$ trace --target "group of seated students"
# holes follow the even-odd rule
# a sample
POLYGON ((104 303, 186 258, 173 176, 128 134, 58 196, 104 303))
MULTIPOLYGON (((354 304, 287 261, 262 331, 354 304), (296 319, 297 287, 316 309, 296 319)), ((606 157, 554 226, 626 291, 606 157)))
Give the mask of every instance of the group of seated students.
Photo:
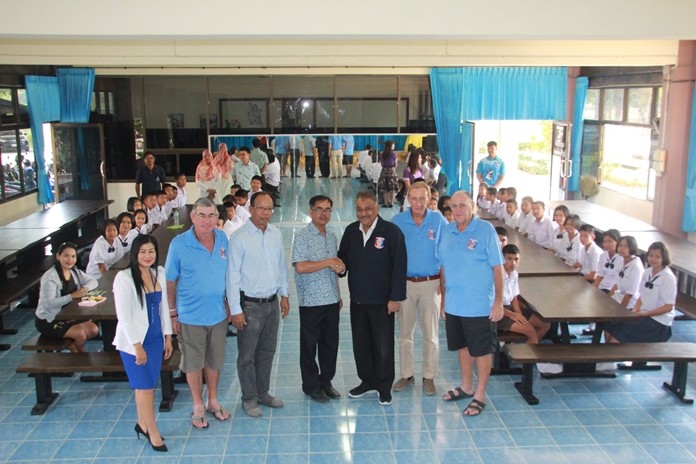
MULTIPOLYGON (((641 316, 636 322, 613 322, 605 325, 604 337, 606 343, 651 342, 666 342, 671 336, 671 325, 675 315, 674 307, 677 295, 677 279, 669 267, 671 263, 669 251, 663 242, 654 242, 648 247, 646 259, 648 267, 644 267, 635 237, 628 235, 622 237, 618 229, 609 229, 601 235, 602 248, 596 242, 595 230, 590 224, 584 224, 579 216, 571 214, 565 205, 558 205, 553 212, 553 219, 546 214, 544 201, 535 201, 529 196, 523 197, 519 208, 516 200, 517 190, 513 187, 498 189, 481 184, 476 204, 503 221, 508 228, 516 230, 540 246, 539 252, 550 252, 579 272, 581 278, 610 296, 621 305, 641 316)), ((499 329, 524 334, 529 343, 539 343, 550 326, 543 322, 520 303, 517 268, 520 258, 519 248, 514 244, 507 244, 507 228, 495 227, 501 243, 504 262, 504 290, 505 318, 498 325, 499 329)), ((592 324, 581 333, 592 336, 596 327, 592 324)))

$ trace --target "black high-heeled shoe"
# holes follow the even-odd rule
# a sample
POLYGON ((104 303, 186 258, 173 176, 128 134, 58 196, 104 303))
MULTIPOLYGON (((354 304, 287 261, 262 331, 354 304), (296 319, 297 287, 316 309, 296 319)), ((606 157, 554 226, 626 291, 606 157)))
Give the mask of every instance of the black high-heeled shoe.
MULTIPOLYGON (((140 434, 144 435, 148 440, 153 450, 160 452, 168 452, 167 446, 163 443, 162 445, 157 446, 153 444, 150 437, 148 432, 145 432, 140 426, 137 422, 134 428, 138 439, 140 438, 140 434)), ((164 442, 164 437, 162 437, 162 441, 164 442)))

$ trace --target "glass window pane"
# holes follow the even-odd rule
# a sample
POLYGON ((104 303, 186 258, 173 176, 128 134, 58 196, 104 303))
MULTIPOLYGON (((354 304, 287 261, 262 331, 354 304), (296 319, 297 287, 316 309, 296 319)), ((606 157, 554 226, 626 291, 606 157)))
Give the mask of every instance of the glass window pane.
POLYGON ((408 111, 404 119, 400 119, 401 132, 420 133, 436 133, 433 114, 432 99, 429 80, 428 76, 405 76, 398 79, 401 99, 406 102, 408 111))
POLYGON ((652 98, 653 88, 630 88, 628 91, 628 95, 627 122, 642 124, 649 124, 652 105, 652 98))
POLYGON ((162 149, 171 148, 202 148, 207 146, 206 129, 200 129, 200 118, 206 116, 206 90, 204 77, 146 77, 144 81, 145 93, 145 120, 148 148, 162 149))
POLYGON ((0 120, 3 124, 16 123, 17 121, 15 111, 13 93, 13 89, 9 88, 0 88, 0 120))
POLYGON ((647 127, 640 127, 609 124, 605 124, 602 145, 602 152, 601 177, 602 185, 637 198, 645 199, 647 193, 651 143, 651 129, 647 127))
POLYGON ((599 103, 600 89, 588 89, 585 104, 583 111, 583 119, 588 120, 599 120, 599 103))
POLYGON ((662 104, 662 97, 663 93, 662 91, 662 87, 658 87, 656 95, 655 110, 655 117, 657 118, 661 118, 662 104))
MULTIPOLYGON (((210 99, 208 108, 210 120, 210 134, 265 134, 270 132, 268 109, 270 98, 270 85, 271 79, 267 77, 243 76, 235 77, 209 77, 209 91, 210 99)), ((207 127, 206 114, 199 121, 200 128, 207 127)))
POLYGON ((624 89, 605 89, 603 92, 603 100, 602 119, 609 121, 623 121, 623 105, 624 89))
POLYGON ((397 132, 397 110, 399 115, 399 122, 402 126, 406 124, 409 111, 409 99, 403 99, 397 106, 397 78, 393 76, 342 76, 336 78, 336 91, 338 102, 338 131, 351 133, 390 132, 397 132))
POLYGON ((334 81, 333 77, 315 76, 281 76, 273 78, 273 101, 272 110, 274 133, 281 133, 322 132, 327 133, 333 132, 334 126, 333 97, 334 81))
POLYGON ((17 89, 17 98, 19 106, 19 122, 22 124, 29 124, 29 117, 27 100, 26 91, 25 89, 17 89))
POLYGON ((22 179, 21 175, 22 169, 22 159, 19 155, 17 140, 17 131, 13 130, 7 131, 0 131, 0 151, 2 155, 3 176, 5 191, 5 197, 10 197, 22 193, 22 179))

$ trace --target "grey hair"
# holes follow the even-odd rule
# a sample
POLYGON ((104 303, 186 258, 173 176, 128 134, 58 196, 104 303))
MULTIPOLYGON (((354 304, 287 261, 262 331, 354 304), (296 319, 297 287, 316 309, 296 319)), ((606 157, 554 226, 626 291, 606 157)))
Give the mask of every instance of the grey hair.
POLYGON ((202 197, 195 201, 193 205, 192 212, 195 212, 200 206, 200 208, 204 208, 211 207, 216 208, 216 206, 214 202, 213 202, 209 199, 205 197, 202 197))

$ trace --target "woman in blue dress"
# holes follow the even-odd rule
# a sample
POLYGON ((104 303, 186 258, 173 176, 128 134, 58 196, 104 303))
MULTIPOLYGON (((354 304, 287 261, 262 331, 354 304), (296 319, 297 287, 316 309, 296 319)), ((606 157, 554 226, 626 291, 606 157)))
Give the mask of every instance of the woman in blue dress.
POLYGON ((113 289, 118 322, 113 343, 119 351, 131 386, 135 391, 135 397, 138 420, 134 428, 139 439, 141 433, 148 438, 153 449, 157 451, 168 451, 155 421, 154 410, 154 393, 160 374, 162 358, 168 359, 172 353, 172 345, 171 338, 172 330, 166 291, 166 282, 164 269, 157 265, 158 246, 155 238, 148 235, 139 235, 132 242, 129 268, 118 273, 114 280, 113 289))

